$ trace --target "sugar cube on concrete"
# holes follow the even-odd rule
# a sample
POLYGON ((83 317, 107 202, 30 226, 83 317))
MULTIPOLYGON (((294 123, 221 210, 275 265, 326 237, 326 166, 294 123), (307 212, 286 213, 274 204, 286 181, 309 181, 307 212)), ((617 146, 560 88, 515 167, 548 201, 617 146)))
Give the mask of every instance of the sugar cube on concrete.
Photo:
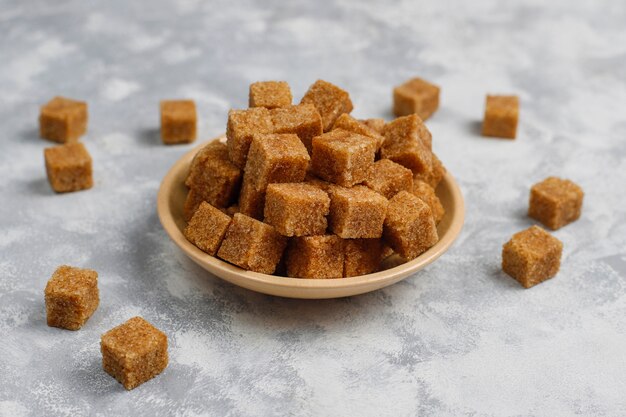
POLYGON ((394 114, 398 117, 412 114, 416 114, 423 120, 427 119, 438 109, 440 89, 439 87, 427 81, 420 78, 414 78, 407 81, 393 90, 393 94, 394 106, 393 105, 394 114))
POLYGON ((379 269, 382 256, 383 243, 381 239, 344 239, 344 277, 360 276, 375 272, 379 269))
POLYGON ((390 199, 396 194, 401 191, 411 191, 413 186, 413 174, 411 170, 388 159, 382 159, 377 161, 371 166, 367 177, 364 183, 368 187, 384 196, 385 198, 390 199))
POLYGON ((429 173, 432 169, 431 137, 430 133, 423 123, 417 115, 411 115, 398 118, 386 124, 384 131, 385 140, 382 146, 380 154, 381 158, 387 158, 412 170, 414 174, 429 173))
POLYGON ((39 119, 40 136, 45 139, 60 143, 75 142, 86 132, 88 120, 88 107, 86 102, 74 100, 67 98, 57 96, 41 107, 39 119))
POLYGON ((184 234, 187 239, 201 250, 211 255, 215 255, 222 241, 231 222, 230 216, 216 208, 206 202, 202 202, 196 210, 188 224, 184 230, 184 234))
POLYGON ((79 142, 75 142, 44 149, 44 155, 46 171, 48 180, 53 190, 57 193, 78 191, 88 189, 93 186, 92 167, 92 159, 85 146, 79 142))
POLYGON ((325 132, 330 130, 338 117, 344 113, 349 113, 353 110, 353 105, 349 96, 348 92, 331 83, 321 80, 317 80, 309 89, 305 94, 301 101, 302 104, 313 104, 317 109, 321 116, 323 124, 323 128, 325 132))
POLYGON ((338 117, 333 126, 333 129, 342 129, 365 136, 370 137, 376 140, 377 144, 375 149, 377 150, 381 147, 384 140, 383 135, 376 130, 372 128, 365 123, 354 118, 348 114, 345 113, 338 117))
POLYGON ((483 136, 497 137, 502 138, 515 139, 516 135, 519 115, 519 100, 517 96, 503 95, 488 95, 486 99, 485 113, 482 128, 482 132, 483 136))
POLYGON ((220 247, 217 254, 219 258, 245 269, 261 273, 270 274, 274 273, 287 243, 287 238, 278 233, 273 226, 264 223, 240 213, 236 213, 233 218, 220 247))
POLYGON ((96 310, 99 304, 98 275, 96 271, 88 269, 83 269, 64 265, 57 268, 48 282, 45 289, 45 301, 47 322, 48 326, 74 330, 80 329, 96 310))
POLYGON ((195 102, 191 100, 165 100, 160 102, 161 122, 161 135, 163 143, 168 144, 180 144, 195 142, 197 131, 197 118, 195 102))
POLYGON ((514 234, 510 240, 503 246, 502 255, 502 267, 503 271, 521 283, 526 289, 555 276, 559 270, 563 245, 560 241, 538 226, 533 226, 525 230, 514 234))
POLYGON ((330 221, 330 230, 335 234, 343 238, 381 238, 383 230, 383 225, 385 218, 388 204, 388 200, 380 194, 364 186, 356 186, 351 188, 335 187, 330 191, 331 202, 329 219, 330 221))
POLYGON ((436 227, 432 213, 428 205, 414 195, 403 190, 390 200, 384 224, 384 239, 392 248, 397 253, 404 258, 408 260, 414 259, 437 243, 438 239, 436 227))
POLYGON ((327 193, 316 187, 305 183, 283 183, 281 184, 270 184, 267 188, 265 199, 264 222, 273 226, 281 234, 285 236, 297 236, 320 235, 326 233, 328 215, 330 206, 330 200, 327 193))
POLYGON ((160 374, 168 366, 168 340, 165 334, 141 317, 134 317, 103 334, 101 338, 101 349, 103 365, 103 369, 124 386, 127 390, 131 390, 160 374))
POLYGON ((297 134, 309 153, 311 152, 311 143, 313 138, 322 134, 323 132, 321 116, 313 104, 302 104, 298 105, 270 110, 274 133, 288 133, 297 134))
POLYGON ((243 172, 229 160, 228 149, 226 144, 216 140, 203 147, 195 156, 191 163, 189 173, 185 183, 197 198, 196 208, 200 201, 205 201, 218 208, 223 208, 227 207, 237 200, 242 179, 243 172))
POLYGON ((263 107, 257 107, 244 110, 229 110, 226 134, 230 160, 238 167, 243 169, 246 162, 249 149, 254 135, 267 134, 273 132, 273 127, 269 110, 263 107))
POLYGON ((436 224, 438 224, 442 219, 445 213, 443 206, 440 200, 437 196, 434 189, 428 184, 420 180, 415 180, 411 192, 418 197, 430 207, 432 214, 436 224))
POLYGON ((289 106, 292 104, 292 95, 290 87, 288 83, 284 81, 263 81, 261 82, 256 82, 251 84, 249 90, 249 107, 264 107, 270 109, 289 106))
POLYGON ((370 167, 374 161, 377 143, 375 139, 341 129, 336 129, 313 139, 311 165, 313 173, 322 179, 345 187, 349 187, 362 182, 366 179, 370 167))
POLYGON ((584 194, 582 189, 570 180, 553 177, 549 177, 544 180, 532 186, 530 193, 529 206, 528 212, 529 216, 539 221, 552 230, 556 230, 576 220, 580 217, 584 194))
POLYGON ((292 238, 286 253, 286 258, 287 276, 294 278, 326 279, 333 278, 343 278, 344 261, 343 240, 337 236, 333 235, 323 235, 321 236, 308 236, 292 238))

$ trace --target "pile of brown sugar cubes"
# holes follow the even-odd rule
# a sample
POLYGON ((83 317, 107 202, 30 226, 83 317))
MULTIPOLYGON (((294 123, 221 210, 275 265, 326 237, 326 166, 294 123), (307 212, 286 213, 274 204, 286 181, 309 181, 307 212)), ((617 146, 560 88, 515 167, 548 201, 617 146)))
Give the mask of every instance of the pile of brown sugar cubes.
MULTIPOLYGON (((299 104, 293 105, 290 85, 281 81, 256 82, 249 87, 249 109, 229 111, 225 142, 213 141, 200 150, 193 159, 186 182, 189 191, 183 210, 187 226, 184 232, 188 240, 203 251, 244 269, 262 273, 314 279, 351 277, 378 271, 382 261, 395 252, 404 259, 414 259, 438 242, 437 225, 444 215, 444 210, 434 190, 447 172, 432 150, 432 136, 422 120, 415 112, 387 123, 382 119, 358 120, 349 115, 353 107, 348 91, 319 79, 307 91, 299 104)), ((436 104, 430 103, 430 113, 436 109, 436 104)))

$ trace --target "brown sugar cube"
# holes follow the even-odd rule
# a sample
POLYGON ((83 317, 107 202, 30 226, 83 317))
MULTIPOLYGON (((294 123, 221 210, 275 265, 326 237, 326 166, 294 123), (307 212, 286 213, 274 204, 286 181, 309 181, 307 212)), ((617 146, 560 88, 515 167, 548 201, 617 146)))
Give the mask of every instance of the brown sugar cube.
POLYGON ((188 193, 185 202, 183 206, 183 217, 186 222, 189 222, 193 216, 193 215, 200 205, 204 200, 201 195, 192 189, 188 193))
POLYGON ((370 167, 374 162, 377 140, 341 129, 336 129, 313 139, 311 160, 313 173, 322 179, 345 187, 349 187, 362 182, 366 179, 370 167))
POLYGON ((413 175, 412 171, 388 159, 382 159, 377 161, 371 166, 367 177, 364 183, 368 187, 384 196, 385 198, 390 199, 396 194, 401 191, 411 191, 413 186, 413 175))
POLYGON ((168 366, 168 340, 165 334, 141 317, 133 317, 124 323, 108 331, 101 336, 101 350, 104 370, 122 384, 127 390, 131 390, 161 373, 168 366))
POLYGON ((344 113, 349 113, 353 110, 353 105, 350 99, 348 92, 328 82, 322 80, 318 80, 312 84, 301 100, 301 104, 312 104, 316 107, 320 114, 323 122, 323 128, 325 132, 330 130, 338 117, 344 113))
POLYGON ((580 217, 584 194, 581 188, 572 181, 555 177, 549 177, 544 180, 532 186, 530 194, 528 215, 533 218, 539 221, 552 230, 556 230, 576 220, 580 217))
POLYGON ((333 126, 333 129, 342 129, 365 136, 370 137, 376 140, 376 147, 377 152, 382 145, 384 138, 381 133, 378 132, 364 123, 354 118, 348 114, 345 113, 338 117, 333 126))
POLYGON ((381 239, 346 239, 344 242, 344 277, 360 276, 375 272, 379 269, 381 260, 383 254, 382 250, 383 246, 381 239))
POLYGON ((83 143, 76 142, 44 149, 44 154, 47 177, 50 184, 53 190, 57 193, 78 191, 91 188, 93 185, 92 170, 92 159, 83 143))
POLYGON ((313 137, 319 136, 323 133, 321 116, 313 104, 301 104, 297 105, 274 109, 270 111, 273 128, 273 133, 290 133, 297 134, 309 153, 311 152, 311 144, 313 137))
POLYGON ((231 222, 231 217, 206 202, 202 202, 184 230, 184 234, 187 239, 201 250, 211 255, 215 255, 231 222))
POLYGON ((192 161, 190 168, 189 174, 185 182, 196 198, 195 204, 196 208, 200 201, 205 201, 218 208, 225 208, 232 204, 237 198, 242 178, 242 171, 229 160, 227 145, 218 141, 213 141, 201 149, 196 155, 192 161))
POLYGON ((425 182, 420 180, 415 180, 411 192, 419 198, 429 206, 436 224, 438 224, 442 219, 445 213, 445 211, 441 203, 434 190, 430 185, 425 182))
POLYGON ((87 102, 78 101, 62 97, 55 97, 40 108, 39 124, 41 137, 55 142, 64 143, 77 141, 87 131, 88 113, 87 102))
POLYGON ((384 131, 385 140, 381 149, 380 155, 382 159, 387 158, 412 170, 414 174, 425 173, 429 173, 432 169, 431 134, 416 114, 395 119, 386 125, 384 131))
POLYGON ((243 169, 246 162, 249 149, 254 135, 272 133, 273 127, 269 110, 263 107, 256 107, 244 110, 229 110, 226 134, 230 160, 238 167, 243 169))
POLYGON ((164 144, 179 144, 190 143, 196 140, 197 123, 197 119, 195 102, 191 100, 164 100, 160 102, 161 122, 161 137, 164 144))
POLYGON ((350 188, 334 187, 330 193, 331 200, 330 215, 330 229, 337 235, 343 238, 378 238, 382 236, 383 228, 388 202, 386 198, 364 186, 357 186, 350 188))
POLYGON ((419 78, 414 78, 407 81, 393 90, 393 99, 394 103, 393 110, 396 116, 404 116, 412 114, 417 114, 421 119, 426 120, 438 109, 440 88, 437 86, 419 78))
POLYGON ((343 240, 337 236, 333 235, 322 235, 320 236, 310 236, 298 237, 291 239, 286 255, 287 276, 294 278, 326 279, 343 277, 344 259, 343 240))
POLYGON ((96 310, 99 304, 99 292, 97 284, 98 275, 96 271, 63 265, 57 268, 48 282, 45 289, 45 299, 47 322, 48 326, 74 330, 80 329, 96 310))
POLYGON ((519 114, 519 100, 517 96, 493 95, 486 96, 486 104, 483 124, 482 127, 482 135, 486 136, 504 138, 515 139, 517 129, 519 114))
POLYGON ((305 183, 306 183, 315 187, 327 193, 331 191, 333 187, 338 187, 338 186, 332 183, 323 180, 315 176, 311 173, 307 173, 307 177, 305 179, 305 183))
POLYGON ((503 271, 521 283, 526 289, 555 276, 559 270, 563 243, 538 226, 533 226, 525 230, 514 234, 508 242, 503 245, 502 256, 502 267, 503 271))
POLYGON ((384 236, 385 240, 392 248, 396 252, 404 258, 409 260, 415 258, 437 243, 438 239, 437 231, 432 213, 428 205, 414 195, 403 190, 390 200, 384 224, 384 236))
POLYGON ((249 90, 249 107, 263 107, 271 109, 288 106, 292 104, 292 95, 290 87, 288 83, 284 81, 264 81, 252 83, 249 90))
POLYGON ((381 135, 383 134, 383 131, 386 124, 385 120, 381 118, 371 118, 369 119, 364 119, 360 120, 361 122, 375 131, 381 135))
POLYGON ((327 217, 330 206, 330 200, 327 193, 314 186, 304 183, 285 183, 281 184, 270 184, 267 188, 265 200, 264 222, 274 226, 279 233, 285 236, 297 236, 320 235, 325 233, 327 226, 327 217))
POLYGON ((429 185, 435 190, 440 182, 441 182, 447 171, 437 156, 433 152, 432 157, 432 169, 427 172, 421 172, 414 175, 414 182, 419 180, 425 182, 429 185))
POLYGON ((227 231, 218 253, 218 257, 244 269, 267 274, 273 274, 280 260, 287 243, 287 238, 279 234, 274 227, 240 213, 236 213, 227 231))
POLYGON ((262 219, 265 199, 265 193, 267 186, 272 183, 302 182, 305 177, 310 158, 304 146, 296 134, 269 134, 255 136, 251 144, 246 165, 244 171, 244 177, 239 202, 240 209, 242 213, 257 219, 262 219))

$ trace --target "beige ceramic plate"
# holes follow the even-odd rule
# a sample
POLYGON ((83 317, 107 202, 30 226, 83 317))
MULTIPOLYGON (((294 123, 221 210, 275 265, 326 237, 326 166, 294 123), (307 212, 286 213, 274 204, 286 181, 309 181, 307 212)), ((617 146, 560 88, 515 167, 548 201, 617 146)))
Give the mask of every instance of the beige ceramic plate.
POLYGON ((464 203, 458 185, 448 172, 436 190, 446 212, 445 216, 438 226, 440 240, 436 245, 414 260, 404 263, 395 255, 386 260, 383 265, 384 270, 363 276, 338 279, 302 279, 273 276, 244 270, 203 252, 187 241, 183 234, 185 223, 182 214, 182 208, 186 197, 187 189, 184 184, 192 157, 206 142, 186 154, 174 164, 161 183, 157 199, 157 208, 160 220, 164 228, 174 242, 196 263, 211 273, 236 285, 263 293, 285 297, 314 299, 344 297, 373 291, 395 283, 415 273, 435 260, 449 248, 460 232, 464 221, 464 203))

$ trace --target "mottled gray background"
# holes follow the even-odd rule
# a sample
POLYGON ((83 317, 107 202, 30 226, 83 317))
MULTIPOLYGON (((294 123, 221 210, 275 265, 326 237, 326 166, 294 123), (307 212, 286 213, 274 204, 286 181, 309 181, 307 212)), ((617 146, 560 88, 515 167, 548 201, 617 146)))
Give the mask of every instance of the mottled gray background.
POLYGON ((324 2, 274 1, 245 2, 184 0, 0 1, 0 416, 167 415, 266 416, 270 415, 397 416, 626 416, 626 3, 620 0, 497 2, 492 0, 376 3, 356 0, 324 2), (459 181, 467 201, 467 223, 456 245, 436 263, 395 286, 355 298, 320 301, 287 300, 258 294, 221 282, 193 264, 169 240, 156 218, 156 191, 165 172, 190 146, 164 147, 158 139, 158 100, 183 96, 197 100, 202 140, 223 132, 228 108, 246 106, 248 83, 261 79, 289 80, 297 100, 314 80, 321 77, 347 88, 353 96, 356 117, 389 117, 391 86, 417 74, 442 85, 442 107, 429 122, 436 152, 459 181), (501 246, 513 233, 534 223, 525 216, 529 186, 551 174, 577 181, 586 191, 583 217, 555 234, 565 245, 562 268, 557 278, 526 291, 499 270, 501 246), (95 188, 85 192, 55 196, 46 182, 42 152, 49 143, 37 138, 38 106, 57 94, 88 100, 91 116, 85 142, 95 161, 95 188), (171 363, 162 375, 129 393, 100 369, 99 334, 135 315, 141 315, 169 334, 171 363), (45 326, 43 286, 58 264, 95 268, 100 274, 101 306, 82 330, 73 333, 45 326), (517 93, 522 98, 521 125, 516 142, 482 138, 478 132, 486 92, 517 93))

